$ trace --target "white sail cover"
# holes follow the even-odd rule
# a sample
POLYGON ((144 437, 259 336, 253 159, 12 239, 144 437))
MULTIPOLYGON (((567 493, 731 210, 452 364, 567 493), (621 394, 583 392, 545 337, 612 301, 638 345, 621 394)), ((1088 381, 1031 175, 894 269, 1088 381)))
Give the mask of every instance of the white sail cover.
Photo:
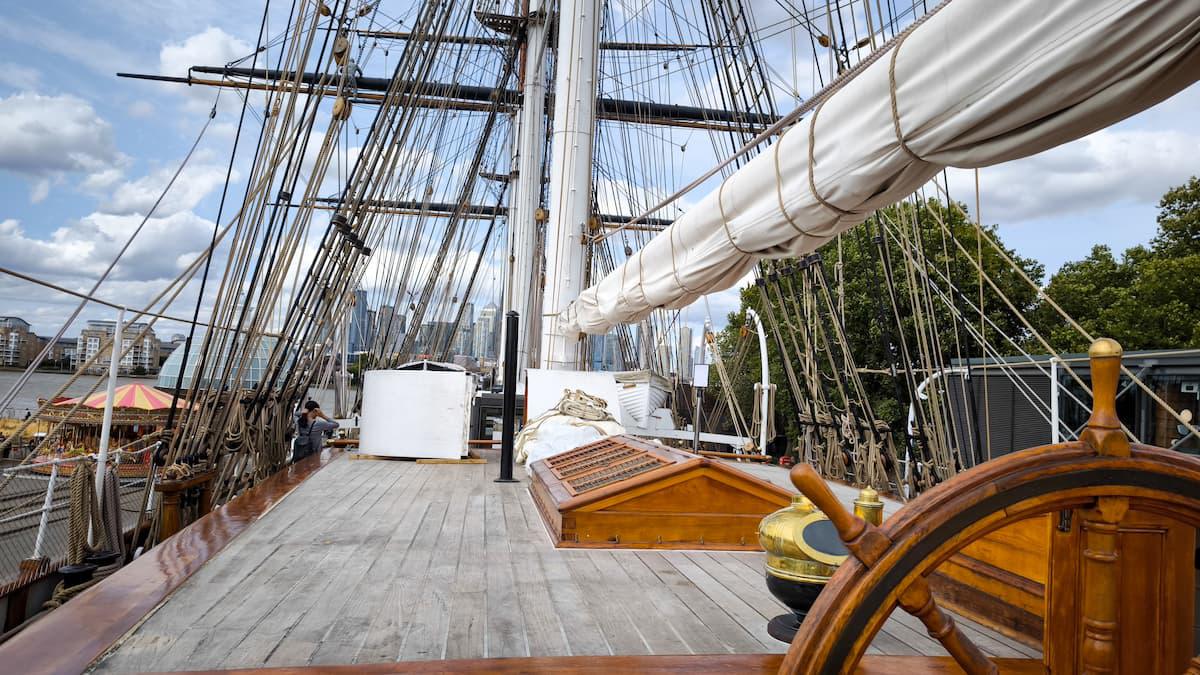
POLYGON ((903 199, 945 167, 980 167, 1028 156, 1094 132, 1164 100, 1200 77, 1200 0, 952 0, 925 20, 793 126, 783 136, 596 285, 587 289, 558 316, 568 328, 599 335, 617 324, 639 320, 658 307, 681 308, 705 294, 734 286, 760 259, 804 255, 866 218, 875 210, 903 199))

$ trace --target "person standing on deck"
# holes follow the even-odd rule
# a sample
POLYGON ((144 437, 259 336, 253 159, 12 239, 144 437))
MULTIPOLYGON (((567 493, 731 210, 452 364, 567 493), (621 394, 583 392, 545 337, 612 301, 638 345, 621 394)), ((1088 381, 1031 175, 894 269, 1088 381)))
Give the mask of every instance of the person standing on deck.
POLYGON ((326 432, 331 431, 340 427, 337 422, 327 417, 321 410, 317 402, 309 400, 304 407, 306 411, 297 415, 297 432, 295 448, 293 454, 293 462, 297 461, 310 454, 319 453, 323 447, 326 432))

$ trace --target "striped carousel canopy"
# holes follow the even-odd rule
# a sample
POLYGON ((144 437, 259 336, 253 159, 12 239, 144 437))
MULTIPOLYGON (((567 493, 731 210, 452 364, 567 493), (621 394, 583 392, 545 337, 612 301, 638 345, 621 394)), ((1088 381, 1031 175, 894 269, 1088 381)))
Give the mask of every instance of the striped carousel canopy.
MULTIPOLYGON (((171 405, 172 395, 159 389, 138 383, 119 386, 114 393, 114 408, 126 408, 151 411, 168 409, 171 405)), ((92 395, 82 401, 82 406, 91 408, 102 409, 106 406, 107 398, 107 392, 101 392, 92 395)), ((80 402, 80 398, 74 398, 57 404, 61 406, 72 406, 80 402)), ((181 399, 178 406, 183 407, 184 403, 181 399)))

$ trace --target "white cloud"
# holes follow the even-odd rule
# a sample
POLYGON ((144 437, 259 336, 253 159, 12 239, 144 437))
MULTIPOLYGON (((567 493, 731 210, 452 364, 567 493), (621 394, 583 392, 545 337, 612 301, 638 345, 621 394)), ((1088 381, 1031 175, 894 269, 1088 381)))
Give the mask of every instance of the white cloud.
MULTIPOLYGON (((53 280, 98 278, 141 222, 142 216, 93 213, 57 229, 44 238, 26 232, 19 221, 11 218, 0 222, 0 265, 53 280)), ((209 244, 213 223, 187 211, 164 217, 150 219, 123 257, 112 277, 116 280, 147 282, 160 280, 159 289, 166 280, 173 278, 209 244)))
POLYGON ((89 174, 82 182, 80 187, 87 192, 95 193, 106 192, 111 189, 114 185, 124 177, 124 172, 122 168, 114 167, 89 174))
MULTIPOLYGON (((982 209, 985 221, 1001 223, 1091 211, 1120 202, 1155 203, 1169 185, 1177 185, 1196 172, 1196 157, 1200 155, 1200 135, 1174 130, 1126 130, 1110 128, 1026 159, 1010 162, 981 170, 982 209)), ((956 171, 951 177, 951 185, 967 186, 974 184, 968 172, 956 171)), ((972 203, 959 190, 955 197, 972 203)))
POLYGON ((128 158, 116 149, 111 126, 99 116, 88 102, 70 95, 48 96, 25 91, 0 100, 0 169, 28 177, 33 181, 30 197, 32 203, 40 203, 48 197, 52 185, 61 181, 66 173, 84 173, 84 186, 111 184, 120 177, 128 158))
MULTIPOLYGON (((195 208, 202 199, 224 183, 225 169, 217 164, 190 164, 182 171, 154 214, 161 218, 195 208)), ((101 204, 101 210, 108 215, 147 214, 167 185, 176 169, 172 167, 165 167, 135 180, 124 182, 111 191, 111 196, 101 204)), ((237 180, 236 171, 233 180, 237 180)))
POLYGON ((4 85, 20 91, 35 91, 40 87, 41 73, 37 69, 10 62, 0 62, 0 85, 4 85))
POLYGON ((41 177, 56 172, 93 172, 105 170, 124 159, 114 145, 112 127, 99 116, 89 103, 71 95, 47 96, 34 93, 19 93, 0 100, 0 169, 41 177))
POLYGON ((155 112, 155 106, 146 100, 138 100, 129 106, 128 111, 129 115, 136 118, 150 118, 155 112))
POLYGON ((189 68, 196 65, 221 66, 253 52, 253 46, 230 35, 221 29, 210 26, 203 31, 191 36, 180 42, 168 42, 161 47, 159 72, 165 75, 181 77, 186 75, 189 68))
POLYGON ((30 198, 31 203, 36 204, 40 203, 48 197, 51 185, 49 178, 43 178, 35 183, 31 191, 30 198))
MULTIPOLYGON (((253 46, 217 28, 212 26, 179 42, 167 42, 162 45, 159 56, 159 73, 174 77, 186 77, 192 66, 222 66, 253 52, 253 46)), ((187 98, 186 108, 193 112, 206 111, 214 105, 216 90, 205 86, 183 86, 172 90, 187 98)), ((220 97, 225 103, 222 108, 239 103, 236 96, 220 97)))

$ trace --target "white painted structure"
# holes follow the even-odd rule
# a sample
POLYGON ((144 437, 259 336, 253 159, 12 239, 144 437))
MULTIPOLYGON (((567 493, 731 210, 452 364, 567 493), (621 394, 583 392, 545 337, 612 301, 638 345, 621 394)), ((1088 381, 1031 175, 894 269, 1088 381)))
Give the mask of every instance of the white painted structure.
POLYGON ((583 237, 587 234, 592 202, 591 180, 599 35, 602 4, 600 0, 561 0, 559 16, 569 18, 560 21, 558 32, 552 148, 550 175, 549 219, 546 231, 546 258, 545 285, 542 306, 543 325, 540 352, 540 366, 547 369, 570 370, 579 368, 580 344, 578 328, 564 325, 557 317, 583 290, 585 251, 583 237))
POLYGON ((625 414, 630 418, 625 424, 642 428, 653 428, 652 417, 655 411, 667 404, 670 393, 670 384, 667 379, 648 370, 610 373, 618 385, 621 406, 625 414))
MULTIPOLYGON (((516 145, 513 165, 516 169, 512 181, 512 195, 508 217, 510 263, 508 285, 500 320, 502 337, 499 344, 504 345, 505 323, 502 318, 511 310, 517 311, 519 316, 517 373, 523 373, 528 365, 531 351, 535 351, 541 328, 540 260, 537 256, 537 223, 535 217, 542 193, 543 155, 545 144, 545 100, 546 92, 544 66, 546 62, 547 18, 543 0, 529 0, 525 26, 526 44, 523 64, 522 107, 516 115, 515 128, 516 145)), ((500 365, 496 372, 503 373, 504 351, 502 347, 497 354, 500 365)))
POLYGON ((760 353, 761 375, 761 388, 760 413, 762 418, 759 422, 760 429, 758 450, 762 453, 766 453, 768 430, 770 426, 770 417, 773 413, 770 406, 770 382, 768 356, 764 327, 758 314, 751 307, 745 310, 747 315, 754 323, 757 331, 760 353))
POLYGON ((445 370, 383 370, 367 372, 364 379, 359 451, 365 454, 390 457, 458 459, 467 453, 471 404, 475 393, 475 380, 471 374, 461 369, 445 370))

